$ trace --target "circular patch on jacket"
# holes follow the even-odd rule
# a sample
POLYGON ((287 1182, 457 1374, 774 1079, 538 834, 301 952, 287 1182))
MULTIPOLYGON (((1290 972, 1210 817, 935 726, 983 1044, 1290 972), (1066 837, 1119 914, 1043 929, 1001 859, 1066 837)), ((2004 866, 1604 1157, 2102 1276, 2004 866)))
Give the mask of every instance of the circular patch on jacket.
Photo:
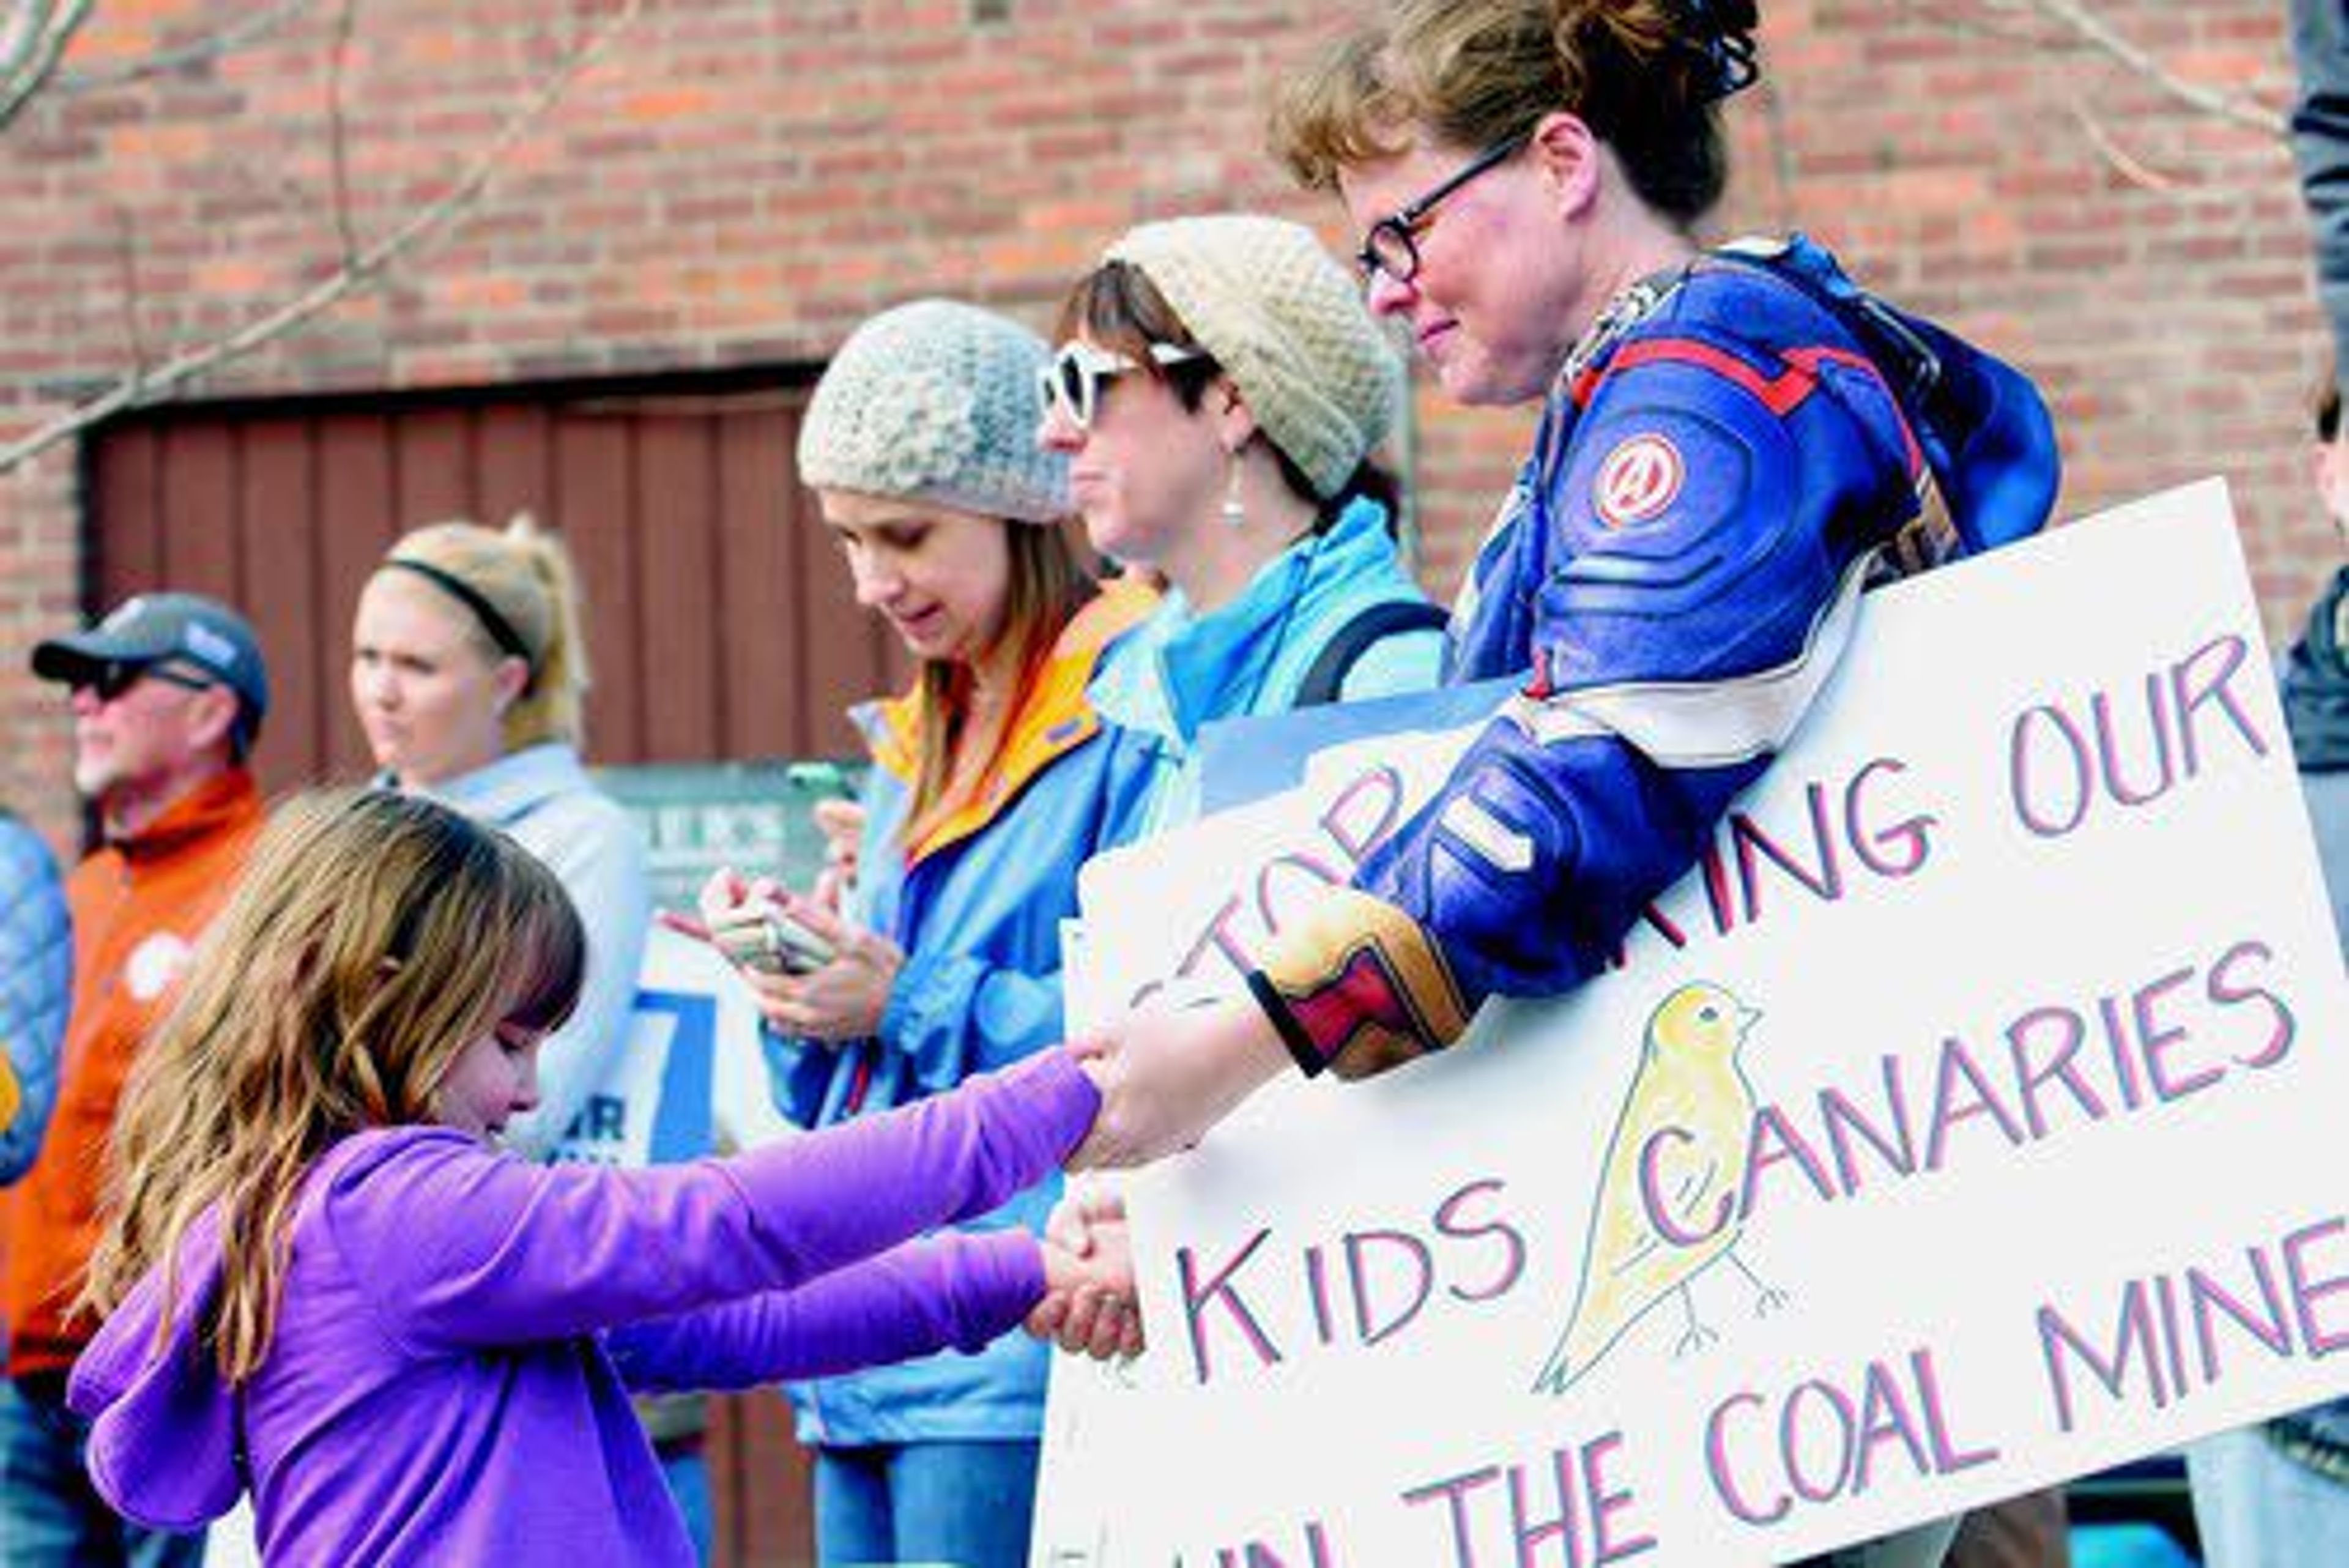
POLYGON ((193 954, 190 943, 175 933, 158 930, 136 946, 124 967, 124 981, 132 998, 141 1003, 155 1002, 172 985, 187 967, 193 954))
POLYGON ((1686 466, 1676 446, 1661 433, 1646 433, 1621 440, 1600 463, 1593 486, 1592 504, 1598 517, 1610 528, 1621 528, 1652 518, 1666 509, 1681 491, 1686 466))

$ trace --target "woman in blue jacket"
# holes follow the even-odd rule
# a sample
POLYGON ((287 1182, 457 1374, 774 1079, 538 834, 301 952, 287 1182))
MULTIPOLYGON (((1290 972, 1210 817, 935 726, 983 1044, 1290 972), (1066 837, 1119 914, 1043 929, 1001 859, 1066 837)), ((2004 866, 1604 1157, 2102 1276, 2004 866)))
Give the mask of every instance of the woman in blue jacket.
MULTIPOLYGON (((844 556, 861 604, 884 618, 920 664, 913 690, 859 714, 873 754, 856 881, 841 910, 722 871, 703 892, 703 912, 716 929, 738 924, 747 903, 771 902, 831 947, 831 959, 801 974, 746 972, 777 1035, 770 1056, 785 1109, 808 1126, 835 1123, 928 1096, 1050 1045, 1061 1036, 1060 921, 1075 914, 1075 871, 1092 852, 1125 836, 1145 781, 1111 741, 1085 692, 1102 648, 1147 610, 1151 596, 1129 584, 1101 590, 1062 532, 1069 507, 1064 464, 1031 440, 1043 341, 1013 323, 967 305, 927 299, 878 315, 851 336, 817 387, 800 436, 799 467, 844 556)), ((965 1568, 1025 1568, 1042 1413, 1046 1347, 1015 1335, 976 1355, 953 1355, 793 1387, 801 1437, 815 1452, 817 1552, 822 1564, 948 1562, 965 1568)), ((966 1229, 1040 1228, 1054 1191, 1048 1184, 969 1223, 966 1229)))
POLYGON ((1433 687, 1442 670, 1442 621, 1397 557, 1394 487, 1371 459, 1399 407, 1402 370, 1345 275, 1302 225, 1268 217, 1226 213, 1149 223, 1129 231, 1069 295, 1046 387, 1040 442, 1069 458, 1072 495, 1096 548, 1163 577, 1169 592, 1151 619, 1111 650, 1092 693, 1103 714, 1147 759, 1153 780, 1144 833, 1198 815, 1200 730, 1212 722, 1433 687))

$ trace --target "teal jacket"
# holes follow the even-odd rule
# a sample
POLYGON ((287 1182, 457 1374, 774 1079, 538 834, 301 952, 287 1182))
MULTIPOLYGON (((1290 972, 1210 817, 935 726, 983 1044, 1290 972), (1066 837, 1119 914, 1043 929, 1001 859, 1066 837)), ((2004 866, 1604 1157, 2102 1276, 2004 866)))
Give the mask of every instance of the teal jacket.
MULTIPOLYGON (((1148 798, 1136 826, 1137 838, 1195 819, 1200 813, 1199 734, 1212 722, 1289 711, 1323 647, 1368 606, 1389 601, 1425 602, 1423 596, 1399 559, 1382 507, 1357 501, 1326 531, 1302 538, 1262 566, 1235 600, 1206 615, 1195 614, 1180 593, 1170 593, 1154 616, 1114 644, 1092 686, 1093 703, 1149 774, 1148 798)), ((1439 682, 1445 639, 1440 628, 1396 633, 1369 646, 1354 662, 1339 695, 1351 701, 1433 689, 1439 682)))
MULTIPOLYGON (((930 1096, 1055 1044, 1062 1037, 1061 922, 1076 915, 1076 870, 1094 851, 1128 838, 1145 780, 1084 698, 1102 645, 1149 610, 1146 591, 1113 587, 1072 620, 1018 713, 994 782, 986 794, 906 843, 906 816, 920 711, 917 694, 860 713, 875 759, 864 790, 866 846, 851 912, 865 928, 888 934, 905 953, 875 1036, 842 1044, 769 1035, 768 1061, 781 1109, 805 1127, 828 1125, 930 1096)), ((843 1446, 936 1440, 1037 1439, 1041 1430, 1047 1351, 1025 1334, 1009 1334, 978 1355, 949 1354, 791 1387, 802 1442, 843 1446)), ((1059 1190, 1052 1180, 960 1227, 963 1231, 1040 1230, 1059 1190)))

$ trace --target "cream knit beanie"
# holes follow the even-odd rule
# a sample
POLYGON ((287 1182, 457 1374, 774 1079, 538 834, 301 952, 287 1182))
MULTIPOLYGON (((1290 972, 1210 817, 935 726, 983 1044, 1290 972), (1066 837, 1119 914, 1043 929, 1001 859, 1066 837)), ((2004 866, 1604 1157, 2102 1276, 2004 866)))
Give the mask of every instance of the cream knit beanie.
POLYGON ((1224 214, 1181 218, 1138 226, 1111 246, 1104 258, 1139 268, 1234 382, 1265 435, 1301 470, 1322 497, 1334 494, 1388 431, 1401 396, 1401 366, 1361 301, 1354 284, 1306 228, 1291 222, 1257 215, 1224 214))
POLYGON ((801 479, 811 487, 920 500, 982 515, 1048 524, 1070 514, 1065 458, 1039 448, 1037 380, 1049 351, 1041 338, 1009 319, 960 302, 926 298, 885 311, 863 323, 843 344, 817 385, 800 433, 796 456, 801 479))

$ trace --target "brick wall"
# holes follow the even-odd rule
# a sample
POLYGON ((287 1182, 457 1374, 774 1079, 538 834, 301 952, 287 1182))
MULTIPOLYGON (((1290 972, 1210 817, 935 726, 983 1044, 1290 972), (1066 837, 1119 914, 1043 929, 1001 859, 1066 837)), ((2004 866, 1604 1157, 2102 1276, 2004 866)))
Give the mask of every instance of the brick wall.
MULTIPOLYGON (((1043 322, 1066 282, 1123 225, 1148 215, 1238 204, 1293 213, 1343 242, 1336 213, 1289 192, 1260 152, 1262 101, 1282 64, 1340 7, 1238 0, 651 0, 630 30, 513 155, 471 220, 394 276, 203 385, 212 396, 465 385, 627 370, 817 362, 864 313, 921 291, 958 292, 1043 322)), ((1918 6, 1900 0, 1770 0, 1764 41, 1769 84, 1734 107, 1740 173, 1723 228, 1800 225, 1841 249, 1859 275, 2021 360, 2044 379, 2063 421, 2073 511, 2214 471, 2232 479, 2271 629, 2280 632, 2334 553, 2300 474, 2301 403, 2319 355, 2302 222, 2280 140, 2230 122, 2065 36, 2030 3, 1918 6)), ((98 7, 67 63, 82 82, 243 17, 285 9, 287 18, 225 55, 124 87, 61 86, 0 134, 0 444, 38 426, 144 353, 150 361, 266 310, 330 270, 336 249, 327 97, 336 6, 233 6, 224 0, 143 0, 98 7)), ((409 0, 357 8, 343 79, 351 228, 363 245, 442 190, 607 1, 409 0)), ((0 795, 31 806, 63 844, 71 824, 59 704, 21 674, 27 647, 75 620, 81 568, 75 451, 64 446, 0 484, 0 795)), ((2102 20, 2187 84, 2283 100, 2289 72, 2275 0, 2088 0, 2102 20)), ((1464 415, 1421 397, 1415 455, 1431 584, 1448 589, 1524 439, 1524 415, 1464 415)))

